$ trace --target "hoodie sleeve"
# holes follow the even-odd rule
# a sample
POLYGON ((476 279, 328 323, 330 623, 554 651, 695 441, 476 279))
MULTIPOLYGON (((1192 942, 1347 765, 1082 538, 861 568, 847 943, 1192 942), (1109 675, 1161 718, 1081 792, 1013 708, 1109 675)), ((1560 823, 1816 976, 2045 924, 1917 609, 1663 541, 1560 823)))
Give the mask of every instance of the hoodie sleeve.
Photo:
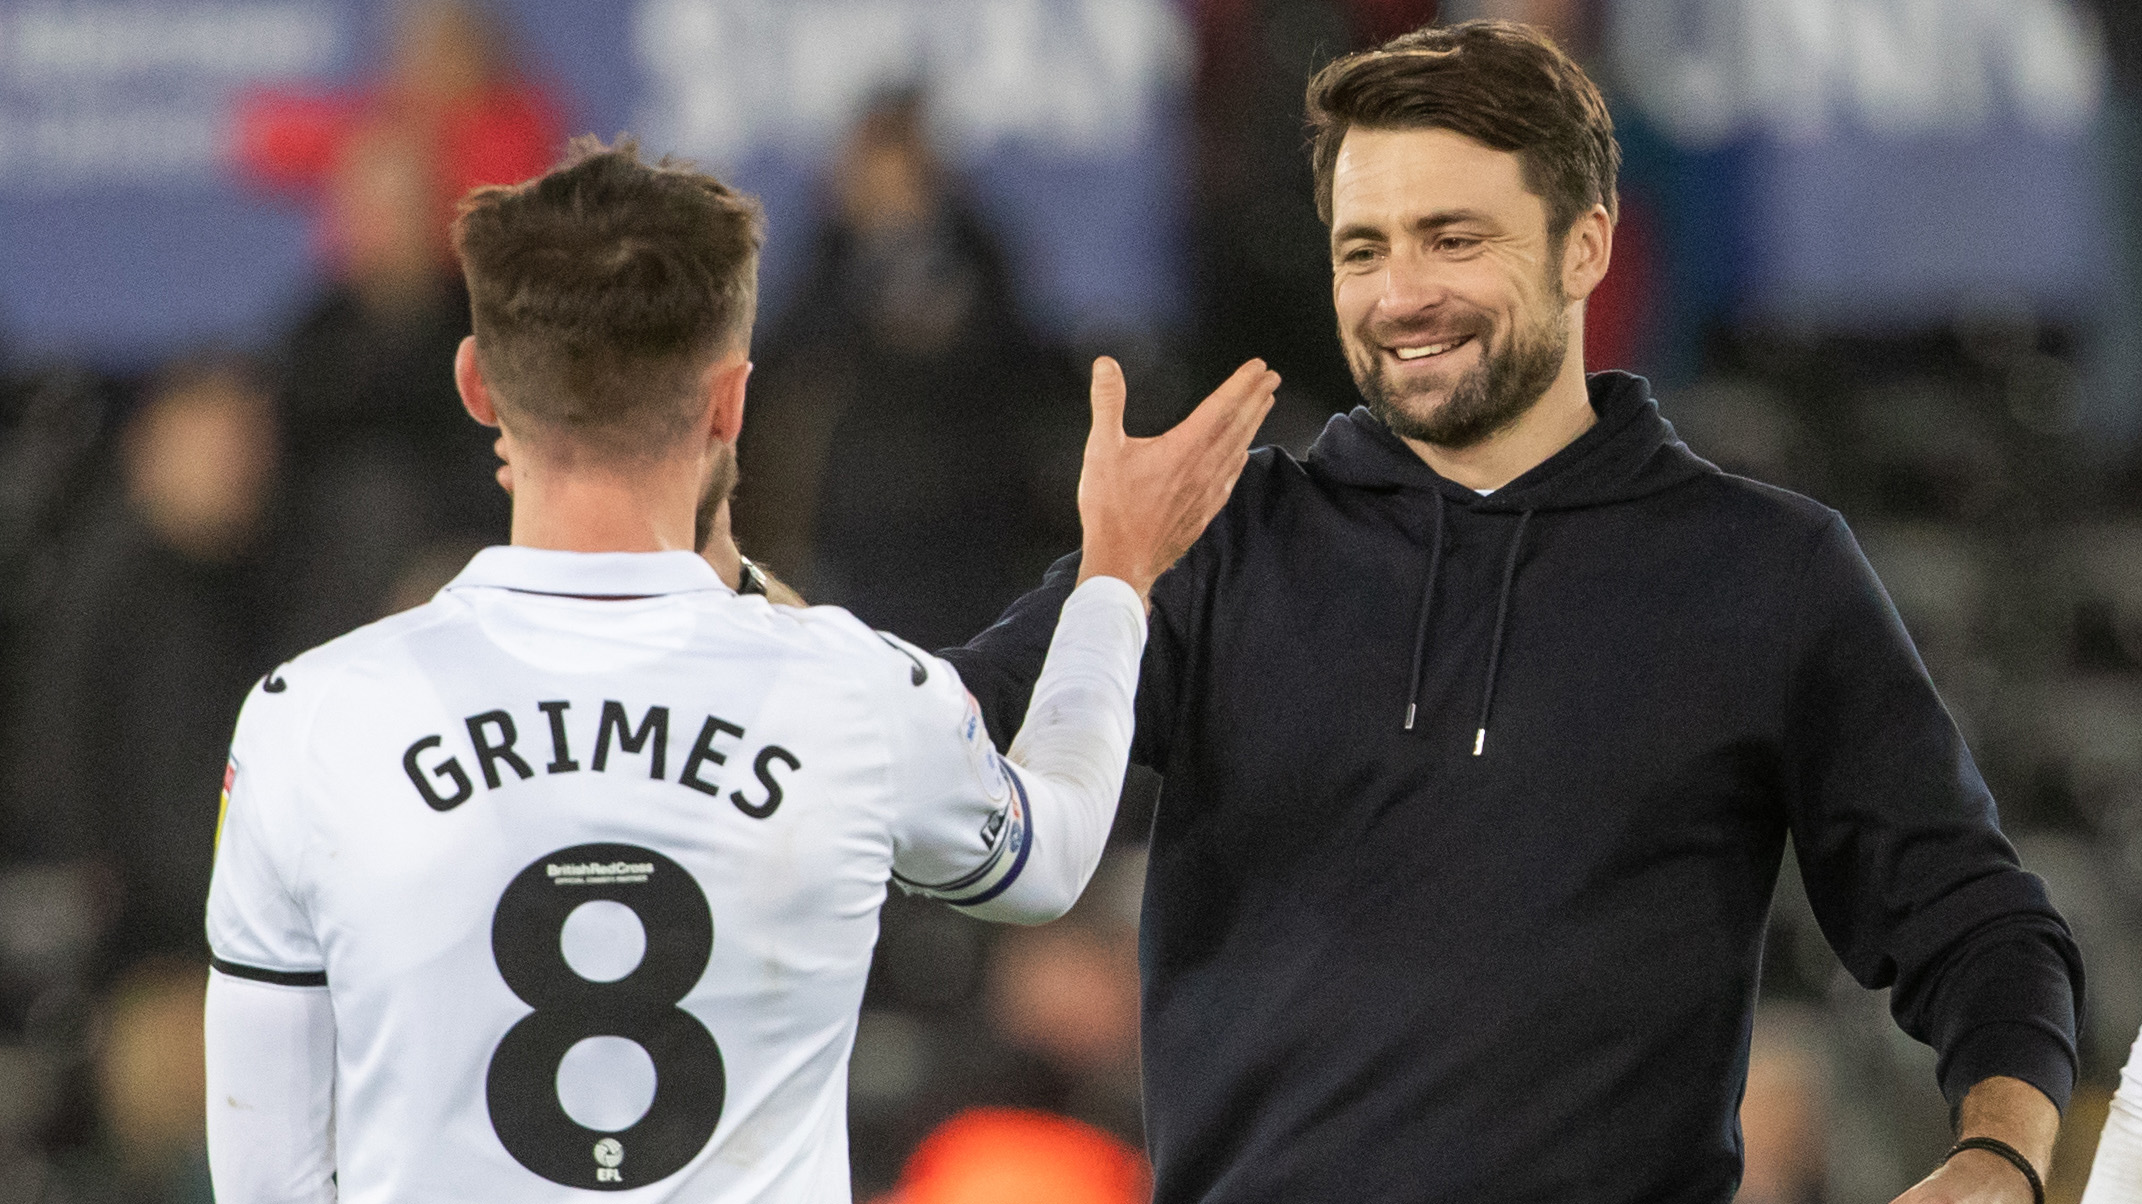
POLYGON ((1053 563, 1040 586, 1019 598, 989 627, 962 646, 941 650, 938 655, 952 664, 979 705, 987 729, 994 734, 1000 752, 1007 751, 1011 735, 1020 729, 1059 616, 1075 585, 1081 556, 1074 552, 1053 563))
MULTIPOLYGON (((980 706, 985 723, 998 742, 1000 752, 1008 751, 1009 734, 1020 731, 1060 613, 1075 586, 1082 558, 1074 552, 1052 564, 1040 586, 1014 602, 993 625, 965 644, 938 653, 953 665, 980 706)), ((1157 769, 1163 759, 1181 648, 1187 646, 1175 617, 1186 608, 1183 596, 1190 577, 1180 564, 1157 581, 1151 594, 1150 635, 1142 665, 1135 706, 1136 730, 1130 761, 1157 769)))
POLYGON ((1998 824, 1994 801, 1881 585, 1842 520, 1834 516, 1818 538, 1803 583, 1793 647, 1783 753, 1788 817, 1811 904, 1827 938, 1856 979, 1868 988, 1892 987, 1891 1010, 1902 1030, 1936 1049, 1939 1084, 1953 1108, 1979 1080, 2005 1074, 2031 1083, 2064 1109, 2074 1083, 2082 970, 2076 945, 2038 877, 2024 871, 1998 824))

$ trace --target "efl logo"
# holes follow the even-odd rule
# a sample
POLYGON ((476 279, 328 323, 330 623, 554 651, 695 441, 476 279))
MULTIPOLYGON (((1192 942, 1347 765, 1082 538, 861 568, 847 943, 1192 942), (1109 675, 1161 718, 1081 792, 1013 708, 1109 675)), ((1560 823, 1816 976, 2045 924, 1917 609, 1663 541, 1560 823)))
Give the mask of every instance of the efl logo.
POLYGON ((623 1183, 622 1171, 618 1169, 623 1161, 624 1155, 621 1143, 614 1138, 606 1137, 598 1141, 593 1148, 593 1156, 598 1166, 595 1179, 599 1182, 623 1183))

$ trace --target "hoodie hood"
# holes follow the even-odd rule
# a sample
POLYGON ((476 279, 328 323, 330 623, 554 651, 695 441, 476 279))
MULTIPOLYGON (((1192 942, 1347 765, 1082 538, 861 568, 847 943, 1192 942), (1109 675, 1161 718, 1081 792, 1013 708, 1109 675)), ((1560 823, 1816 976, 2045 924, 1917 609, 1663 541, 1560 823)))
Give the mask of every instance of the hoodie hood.
POLYGON ((1430 491, 1475 511, 1521 513, 1581 509, 1646 497, 1695 477, 1721 471, 1689 450, 1662 416, 1644 377, 1610 370, 1587 376, 1587 387, 1598 421, 1569 445, 1487 497, 1440 476, 1365 406, 1331 418, 1308 453, 1306 464, 1310 471, 1339 483, 1365 489, 1430 491))

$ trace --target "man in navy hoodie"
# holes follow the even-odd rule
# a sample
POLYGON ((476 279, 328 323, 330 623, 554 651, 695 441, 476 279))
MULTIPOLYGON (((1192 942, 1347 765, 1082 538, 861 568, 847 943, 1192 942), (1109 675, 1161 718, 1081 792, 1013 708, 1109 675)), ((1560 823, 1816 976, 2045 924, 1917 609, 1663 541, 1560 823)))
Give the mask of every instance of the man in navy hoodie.
MULTIPOLYGON (((1811 500, 1722 473, 1680 444, 1638 377, 1582 371, 1583 301, 1608 269, 1619 153, 1599 92, 1545 37, 1521 25, 1475 22, 1419 32, 1331 65, 1309 87, 1319 205, 1330 226, 1338 331, 1367 405, 1332 420, 1305 460, 1260 450, 1219 519, 1154 592, 1134 757, 1164 774, 1143 921, 1145 1077, 1158 1203, 1341 1200, 1727 1202, 1741 1175, 1737 1120, 1767 907, 1789 833, 1822 930, 1861 984, 1889 989, 1899 1026, 1932 1047, 1965 1144, 1903 1201, 2032 1201, 2073 1079, 2081 966, 2066 926, 1998 829, 1993 801, 1882 590, 1838 514, 1811 500)), ((1076 567, 1069 561, 954 658, 996 732, 1014 731, 1076 567)))

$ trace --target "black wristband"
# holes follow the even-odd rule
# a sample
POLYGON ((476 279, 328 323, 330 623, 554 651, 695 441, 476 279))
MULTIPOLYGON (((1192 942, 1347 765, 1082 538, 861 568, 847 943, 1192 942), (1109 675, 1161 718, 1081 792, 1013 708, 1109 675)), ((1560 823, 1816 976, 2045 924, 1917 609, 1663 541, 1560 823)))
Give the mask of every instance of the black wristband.
POLYGON ((2045 1204, 2045 1190, 2040 1176, 2027 1158, 2013 1147, 1995 1138, 1981 1136, 1962 1139, 1955 1144, 1942 1159, 1943 1166, 1958 1153, 1968 1149, 1983 1150, 1996 1155, 2009 1162, 2024 1175, 2032 1189, 2034 1204, 2045 1204))

